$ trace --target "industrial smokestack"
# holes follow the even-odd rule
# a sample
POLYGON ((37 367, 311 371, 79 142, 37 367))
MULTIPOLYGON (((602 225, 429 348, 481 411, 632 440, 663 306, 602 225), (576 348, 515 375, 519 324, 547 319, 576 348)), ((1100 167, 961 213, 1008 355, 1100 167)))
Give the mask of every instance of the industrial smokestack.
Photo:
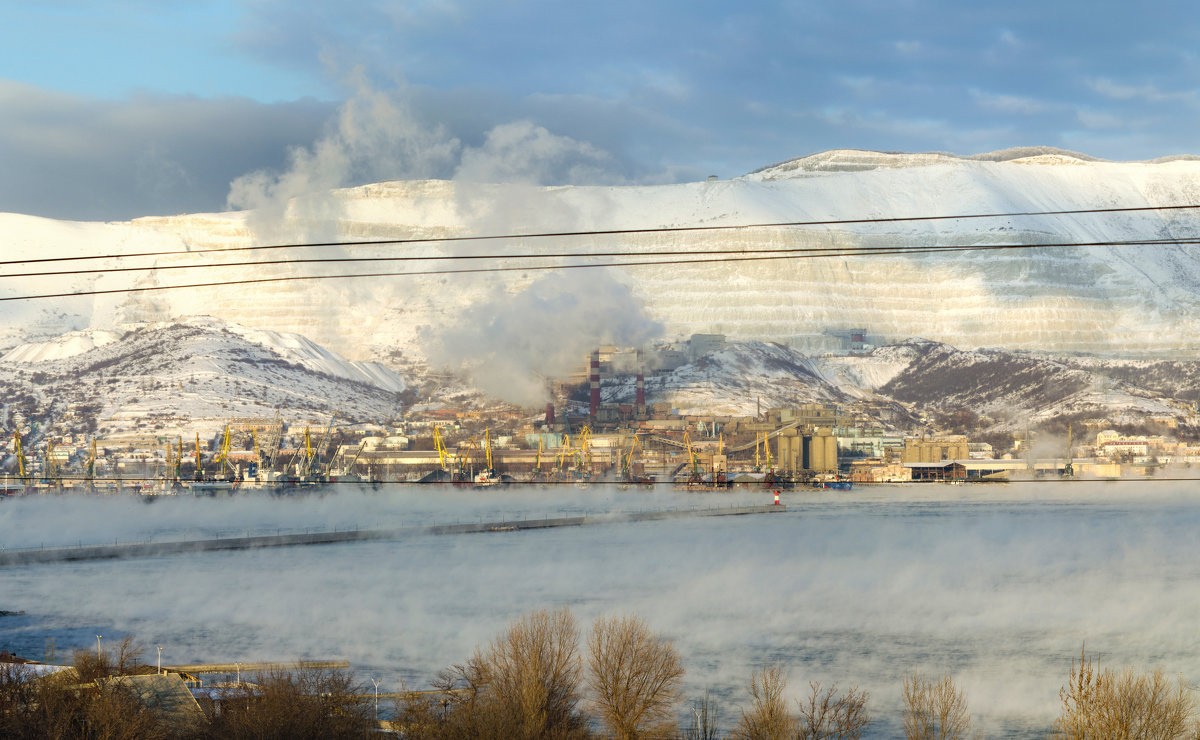
POLYGON ((635 407, 645 407, 645 399, 644 374, 642 358, 642 352, 639 348, 637 352, 637 371, 635 385, 636 390, 635 407))
POLYGON ((545 423, 548 427, 553 426, 555 422, 554 405, 553 403, 547 403, 545 413, 545 423))
POLYGON ((598 412, 600 404, 600 370, 599 349, 593 351, 591 356, 589 380, 590 384, 590 405, 589 410, 590 416, 595 417, 598 412))

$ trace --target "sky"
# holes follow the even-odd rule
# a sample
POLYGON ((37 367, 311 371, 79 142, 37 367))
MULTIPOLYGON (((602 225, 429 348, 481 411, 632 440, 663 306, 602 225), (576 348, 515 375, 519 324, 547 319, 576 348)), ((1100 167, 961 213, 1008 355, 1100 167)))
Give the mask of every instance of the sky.
POLYGON ((362 0, 346 4, 300 0, 191 0, 187 3, 0 0, 0 211, 82 221, 246 208, 282 194, 396 179, 445 178, 546 185, 658 184, 737 176, 779 162, 834 148, 973 154, 1020 146, 1052 146, 1115 161, 1200 153, 1200 7, 1190 0, 1134 4, 1109 0, 970 2, 955 0, 767 0, 751 3, 680 0, 567 3, 544 0, 362 0))

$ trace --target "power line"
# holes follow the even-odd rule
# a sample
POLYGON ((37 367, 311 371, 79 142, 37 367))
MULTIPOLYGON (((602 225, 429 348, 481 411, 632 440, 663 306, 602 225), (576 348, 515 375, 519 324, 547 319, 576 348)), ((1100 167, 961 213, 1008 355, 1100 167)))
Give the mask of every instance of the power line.
POLYGON ((909 247, 806 247, 767 249, 725 249, 582 252, 477 254, 467 255, 306 258, 234 262, 216 262, 176 265, 156 265, 125 267, 113 267, 0 274, 1 279, 119 273, 242 267, 258 267, 283 265, 458 261, 581 258, 682 257, 713 255, 741 255, 818 256, 827 252, 833 252, 840 256, 884 249, 894 250, 897 254, 929 249, 958 250, 981 249, 985 247, 1006 248, 1049 248, 1125 246, 1182 245, 1200 243, 1200 237, 1195 238, 1099 241, 1091 242, 1056 242, 1010 245, 916 245, 909 247))
POLYGON ((1200 204, 1102 208, 926 216, 818 220, 724 225, 657 227, 648 228, 541 232, 519 234, 425 237, 355 241, 333 241, 215 248, 197 251, 188 249, 165 251, 83 256, 42 258, 0 261, 0 266, 107 259, 119 259, 240 252, 327 247, 352 247, 421 244, 600 236, 641 235, 648 234, 745 230, 751 229, 898 223, 922 221, 935 221, 1118 213, 1190 210, 1200 209, 1200 204))
MULTIPOLYGON (((405 277, 600 268, 703 264, 836 257, 887 256, 920 254, 959 253, 981 251, 1098 246, 1129 246, 1200 243, 1200 239, 1182 240, 1133 240, 1117 242, 1098 242, 956 246, 853 248, 830 248, 811 254, 796 254, 790 249, 787 254, 769 253, 765 250, 745 252, 732 251, 727 255, 697 259, 672 259, 549 265, 531 265, 411 271, 279 276, 155 286, 143 286, 84 291, 0 297, 0 302, 147 292, 315 280, 355 279, 385 277, 405 277)), ((522 255, 530 257, 545 257, 541 255, 522 255)), ((106 272, 101 269, 87 272, 106 272)), ((617 253, 625 257, 629 253, 617 253)))

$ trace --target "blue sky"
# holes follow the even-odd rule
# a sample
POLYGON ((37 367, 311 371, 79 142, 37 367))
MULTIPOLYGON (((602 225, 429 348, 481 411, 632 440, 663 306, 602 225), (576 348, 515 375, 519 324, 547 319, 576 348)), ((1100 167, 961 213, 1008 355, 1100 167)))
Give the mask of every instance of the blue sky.
POLYGON ((974 154, 1017 146, 1056 146, 1115 161, 1200 153, 1200 5, 1190 2, 982 2, 931 0, 736 3, 684 0, 591 3, 503 0, 317 2, 262 0, 92 2, 48 0, 0 4, 0 210, 85 220, 246 207, 267 196, 382 179, 453 177, 561 184, 666 183, 737 174, 833 147, 974 154))

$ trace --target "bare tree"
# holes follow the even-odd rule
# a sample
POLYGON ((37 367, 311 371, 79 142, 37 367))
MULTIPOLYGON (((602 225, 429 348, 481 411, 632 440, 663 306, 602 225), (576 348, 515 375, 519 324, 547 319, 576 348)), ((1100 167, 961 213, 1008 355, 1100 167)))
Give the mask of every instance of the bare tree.
POLYGON ((681 660, 672 643, 652 633, 644 621, 636 616, 630 615, 622 617, 602 617, 594 623, 588 646, 588 681, 596 714, 617 740, 637 740, 643 738, 670 737, 676 733, 675 709, 680 699, 680 688, 684 672, 681 660))
POLYGON ((361 738, 372 724, 370 708, 362 686, 355 683, 350 675, 337 669, 327 670, 300 664, 296 670, 273 670, 257 675, 252 683, 227 688, 215 702, 202 704, 211 720, 206 737, 232 740, 270 738, 294 738, 298 740, 326 738, 361 738))
POLYGON ((718 720, 719 716, 719 705, 706 689, 704 697, 692 704, 692 717, 684 734, 685 740, 719 740, 718 720))
POLYGON ((578 648, 578 630, 571 611, 565 608, 554 611, 538 611, 521 618, 483 650, 478 650, 466 663, 454 666, 443 672, 435 684, 443 692, 434 705, 409 702, 402 709, 412 727, 409 735, 427 737, 522 739, 587 737, 587 719, 580 711, 582 671, 578 648))
POLYGON ((1055 724, 1055 737, 1073 740, 1089 740, 1093 738, 1136 738, 1150 740, 1172 740, 1176 738, 1200 736, 1194 716, 1196 705, 1192 693, 1181 677, 1174 682, 1169 681, 1160 669, 1150 672, 1139 672, 1129 669, 1116 673, 1108 669, 1100 671, 1082 649, 1079 664, 1073 661, 1067 684, 1059 691, 1063 709, 1055 724))
POLYGON ((794 736, 800 740, 859 740, 872 721, 866 707, 869 694, 855 686, 843 693, 839 692, 836 683, 825 689, 819 681, 811 681, 807 700, 799 701, 798 730, 794 736))
POLYGON ((735 740, 789 740, 795 736, 797 729, 795 718, 790 715, 784 695, 787 683, 785 671, 779 663, 772 663, 752 673, 748 688, 751 696, 750 710, 743 710, 741 719, 732 735, 735 740))
POLYGON ((578 652, 578 631, 573 615, 566 607, 552 611, 541 610, 520 619, 495 641, 480 660, 490 689, 496 701, 510 713, 516 732, 513 738, 541 738, 582 729, 584 722, 577 709, 580 699, 581 667, 578 652))
POLYGON ((966 737, 970 731, 970 717, 964 695, 955 685, 950 675, 946 674, 937 679, 930 679, 915 673, 905 678, 903 690, 904 706, 903 727, 907 740, 958 740, 966 737))

